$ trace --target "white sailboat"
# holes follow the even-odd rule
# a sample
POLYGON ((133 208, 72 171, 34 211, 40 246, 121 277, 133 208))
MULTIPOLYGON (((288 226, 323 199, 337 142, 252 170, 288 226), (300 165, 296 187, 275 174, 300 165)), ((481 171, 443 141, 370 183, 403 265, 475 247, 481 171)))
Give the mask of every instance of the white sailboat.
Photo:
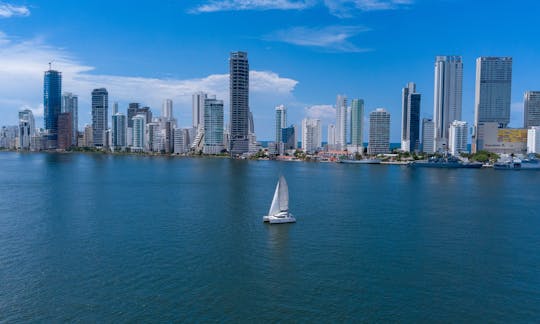
POLYGON ((286 181, 284 177, 280 175, 276 188, 268 215, 263 217, 263 222, 268 222, 272 224, 281 223, 288 223, 297 222, 293 215, 289 211, 289 199, 288 186, 286 181))

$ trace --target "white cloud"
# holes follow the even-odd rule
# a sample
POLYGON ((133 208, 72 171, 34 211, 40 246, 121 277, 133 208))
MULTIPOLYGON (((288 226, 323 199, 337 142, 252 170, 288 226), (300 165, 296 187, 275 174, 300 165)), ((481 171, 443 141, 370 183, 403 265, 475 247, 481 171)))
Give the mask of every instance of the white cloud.
POLYGON ((309 27, 299 26, 277 31, 264 37, 264 39, 271 41, 278 41, 301 46, 320 48, 334 52, 362 52, 369 51, 369 49, 359 47, 349 40, 363 32, 369 31, 368 28, 360 26, 335 26, 317 27, 313 28, 309 27))
POLYGON ((335 108, 331 105, 321 104, 323 105, 314 105, 305 108, 305 115, 309 118, 319 119, 324 123, 335 121, 336 113, 336 112, 335 108))
MULTIPOLYGON (((162 101, 167 98, 173 99, 175 113, 184 127, 191 124, 191 94, 197 91, 205 91, 224 100, 226 107, 224 111, 228 112, 229 84, 229 74, 215 74, 193 79, 166 79, 99 74, 95 74, 93 67, 81 63, 66 51, 47 45, 41 40, 14 41, 0 32, 0 105, 1 124, 15 124, 18 110, 28 108, 32 109, 38 118, 43 115, 43 72, 48 69, 47 63, 54 59, 52 68, 62 72, 62 89, 79 95, 79 112, 80 126, 90 121, 90 94, 93 88, 106 87, 109 93, 110 102, 119 101, 121 110, 125 110, 124 106, 130 102, 140 102, 149 106, 158 114, 162 101)), ((292 97, 292 93, 298 82, 292 79, 282 77, 276 73, 268 71, 251 71, 250 75, 251 105, 257 120, 257 111, 268 104, 260 98, 271 98, 278 101, 292 97)), ((36 125, 41 126, 42 122, 38 120, 36 125)))
POLYGON ((321 3, 327 7, 331 14, 344 18, 347 17, 352 17, 354 12, 359 11, 391 10, 400 8, 404 6, 412 4, 414 0, 306 0, 302 1, 284 0, 212 0, 204 4, 194 8, 189 11, 191 13, 202 13, 224 11, 262 10, 301 10, 314 7, 321 3))
POLYGON ((12 5, 8 3, 0 2, 0 18, 8 18, 18 16, 29 16, 30 14, 30 10, 25 6, 18 6, 12 5))
POLYGON ((201 13, 225 11, 261 10, 301 10, 312 6, 315 1, 303 1, 281 0, 213 0, 190 10, 190 13, 201 13))

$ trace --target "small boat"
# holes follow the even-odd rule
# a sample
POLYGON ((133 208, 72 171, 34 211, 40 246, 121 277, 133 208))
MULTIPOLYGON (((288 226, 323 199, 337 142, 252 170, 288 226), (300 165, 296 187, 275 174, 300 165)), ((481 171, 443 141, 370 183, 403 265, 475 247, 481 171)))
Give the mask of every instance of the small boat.
POLYGON ((263 221, 272 224, 286 223, 290 223, 297 222, 293 215, 289 211, 289 199, 288 186, 286 181, 284 177, 280 175, 276 188, 268 215, 263 217, 263 221))

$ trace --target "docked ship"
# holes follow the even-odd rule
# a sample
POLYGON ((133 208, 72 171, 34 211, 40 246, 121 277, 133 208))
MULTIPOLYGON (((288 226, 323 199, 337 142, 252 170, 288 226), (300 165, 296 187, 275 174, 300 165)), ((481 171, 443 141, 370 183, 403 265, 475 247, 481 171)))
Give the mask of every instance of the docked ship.
POLYGON ((427 160, 423 161, 415 161, 408 164, 412 167, 437 168, 444 168, 448 169, 459 168, 472 168, 476 169, 478 168, 482 168, 482 163, 476 162, 465 162, 453 156, 448 156, 444 157, 432 157, 427 160))
POLYGON ((513 159, 502 161, 496 162, 493 166, 495 170, 540 170, 540 164, 537 158, 528 158, 523 160, 516 158, 511 158, 513 159))
POLYGON ((355 164, 380 164, 382 160, 378 159, 367 159, 357 160, 347 159, 343 159, 338 161, 340 162, 338 163, 355 164))

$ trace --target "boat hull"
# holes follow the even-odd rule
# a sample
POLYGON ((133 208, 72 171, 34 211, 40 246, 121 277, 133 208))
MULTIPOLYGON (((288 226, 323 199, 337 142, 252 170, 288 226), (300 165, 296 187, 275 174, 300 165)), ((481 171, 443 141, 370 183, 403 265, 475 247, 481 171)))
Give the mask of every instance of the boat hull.
POLYGON ((268 216, 269 222, 271 224, 293 223, 297 221, 296 220, 290 213, 289 216, 283 217, 272 216, 268 216))
POLYGON ((409 166, 419 168, 440 168, 447 169, 468 168, 473 168, 475 169, 482 168, 482 164, 480 163, 471 163, 467 164, 463 163, 444 163, 424 162, 414 162, 409 164, 409 166))

